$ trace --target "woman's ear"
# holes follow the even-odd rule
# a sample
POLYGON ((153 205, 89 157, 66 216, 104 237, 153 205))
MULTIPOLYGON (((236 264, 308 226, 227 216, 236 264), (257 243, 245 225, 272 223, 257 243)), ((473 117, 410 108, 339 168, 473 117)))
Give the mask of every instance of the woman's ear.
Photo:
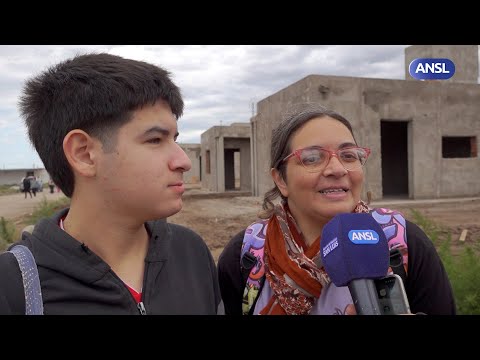
POLYGON ((82 130, 74 129, 69 132, 65 137, 63 141, 63 150, 68 162, 74 172, 80 175, 87 177, 95 176, 96 172, 95 156, 98 147, 95 140, 88 134, 82 130))
POLYGON ((272 168, 271 171, 271 175, 273 180, 281 193, 283 197, 288 198, 288 190, 287 185, 280 172, 276 168, 272 168))

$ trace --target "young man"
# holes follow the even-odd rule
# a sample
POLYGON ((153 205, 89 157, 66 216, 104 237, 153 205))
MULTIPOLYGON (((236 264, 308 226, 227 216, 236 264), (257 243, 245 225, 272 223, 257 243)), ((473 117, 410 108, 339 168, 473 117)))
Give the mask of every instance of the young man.
MULTIPOLYGON (((179 88, 171 81, 169 72, 154 65, 104 53, 80 55, 60 63, 27 82, 20 100, 20 109, 28 128, 29 136, 53 181, 71 200, 70 207, 38 223, 31 234, 23 233, 21 243, 32 251, 38 267, 45 314, 216 314, 220 301, 215 264, 208 248, 200 236, 185 227, 167 223, 164 219, 182 210, 183 173, 191 168, 190 160, 177 143, 177 120, 182 114, 184 105, 179 88)), ((0 290, 0 314, 25 314, 24 290, 18 263, 10 252, 0 255, 0 275, 0 290)))

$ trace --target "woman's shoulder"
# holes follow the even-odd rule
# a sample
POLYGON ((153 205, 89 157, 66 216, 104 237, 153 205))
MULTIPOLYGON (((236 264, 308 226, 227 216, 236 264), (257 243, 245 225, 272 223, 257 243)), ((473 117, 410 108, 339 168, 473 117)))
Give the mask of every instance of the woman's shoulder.
POLYGON ((412 221, 406 220, 407 245, 409 249, 409 253, 414 253, 417 255, 426 255, 432 252, 436 251, 434 242, 429 237, 423 229, 418 225, 412 221))
POLYGON ((219 258, 219 266, 226 262, 235 262, 239 263, 241 255, 243 243, 246 240, 249 246, 251 242, 257 240, 258 242, 257 235, 265 231, 268 220, 262 219, 257 219, 244 229, 239 232, 231 238, 224 248, 219 258), (248 237, 245 237, 247 233, 248 237))
POLYGON ((243 229, 231 238, 224 248, 218 259, 218 266, 220 267, 227 263, 236 262, 240 263, 240 255, 244 236, 246 229, 243 229))
POLYGON ((409 239, 414 239, 415 242, 417 242, 429 244, 432 242, 431 241, 425 232, 420 226, 413 222, 409 220, 405 220, 406 225, 407 237, 409 239))

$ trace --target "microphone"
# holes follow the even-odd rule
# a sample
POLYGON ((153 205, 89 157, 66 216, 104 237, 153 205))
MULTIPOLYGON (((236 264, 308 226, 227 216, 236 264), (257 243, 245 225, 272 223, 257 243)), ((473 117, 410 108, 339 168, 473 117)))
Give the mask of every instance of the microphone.
POLYGON ((382 313, 375 283, 375 279, 380 279, 387 275, 389 264, 389 250, 386 237, 381 227, 369 213, 343 213, 337 215, 324 226, 320 243, 321 257, 324 268, 334 284, 338 287, 343 286, 348 286, 358 315, 381 315, 382 313))

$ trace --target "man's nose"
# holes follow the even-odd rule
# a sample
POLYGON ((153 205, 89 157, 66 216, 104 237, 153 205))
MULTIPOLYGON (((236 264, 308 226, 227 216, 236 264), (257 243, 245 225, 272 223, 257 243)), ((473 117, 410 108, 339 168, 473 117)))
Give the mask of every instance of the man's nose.
POLYGON ((183 172, 189 171, 191 169, 191 165, 192 165, 191 161, 183 149, 177 144, 176 145, 177 148, 173 156, 173 158, 171 162, 171 169, 174 170, 180 170, 183 172))

